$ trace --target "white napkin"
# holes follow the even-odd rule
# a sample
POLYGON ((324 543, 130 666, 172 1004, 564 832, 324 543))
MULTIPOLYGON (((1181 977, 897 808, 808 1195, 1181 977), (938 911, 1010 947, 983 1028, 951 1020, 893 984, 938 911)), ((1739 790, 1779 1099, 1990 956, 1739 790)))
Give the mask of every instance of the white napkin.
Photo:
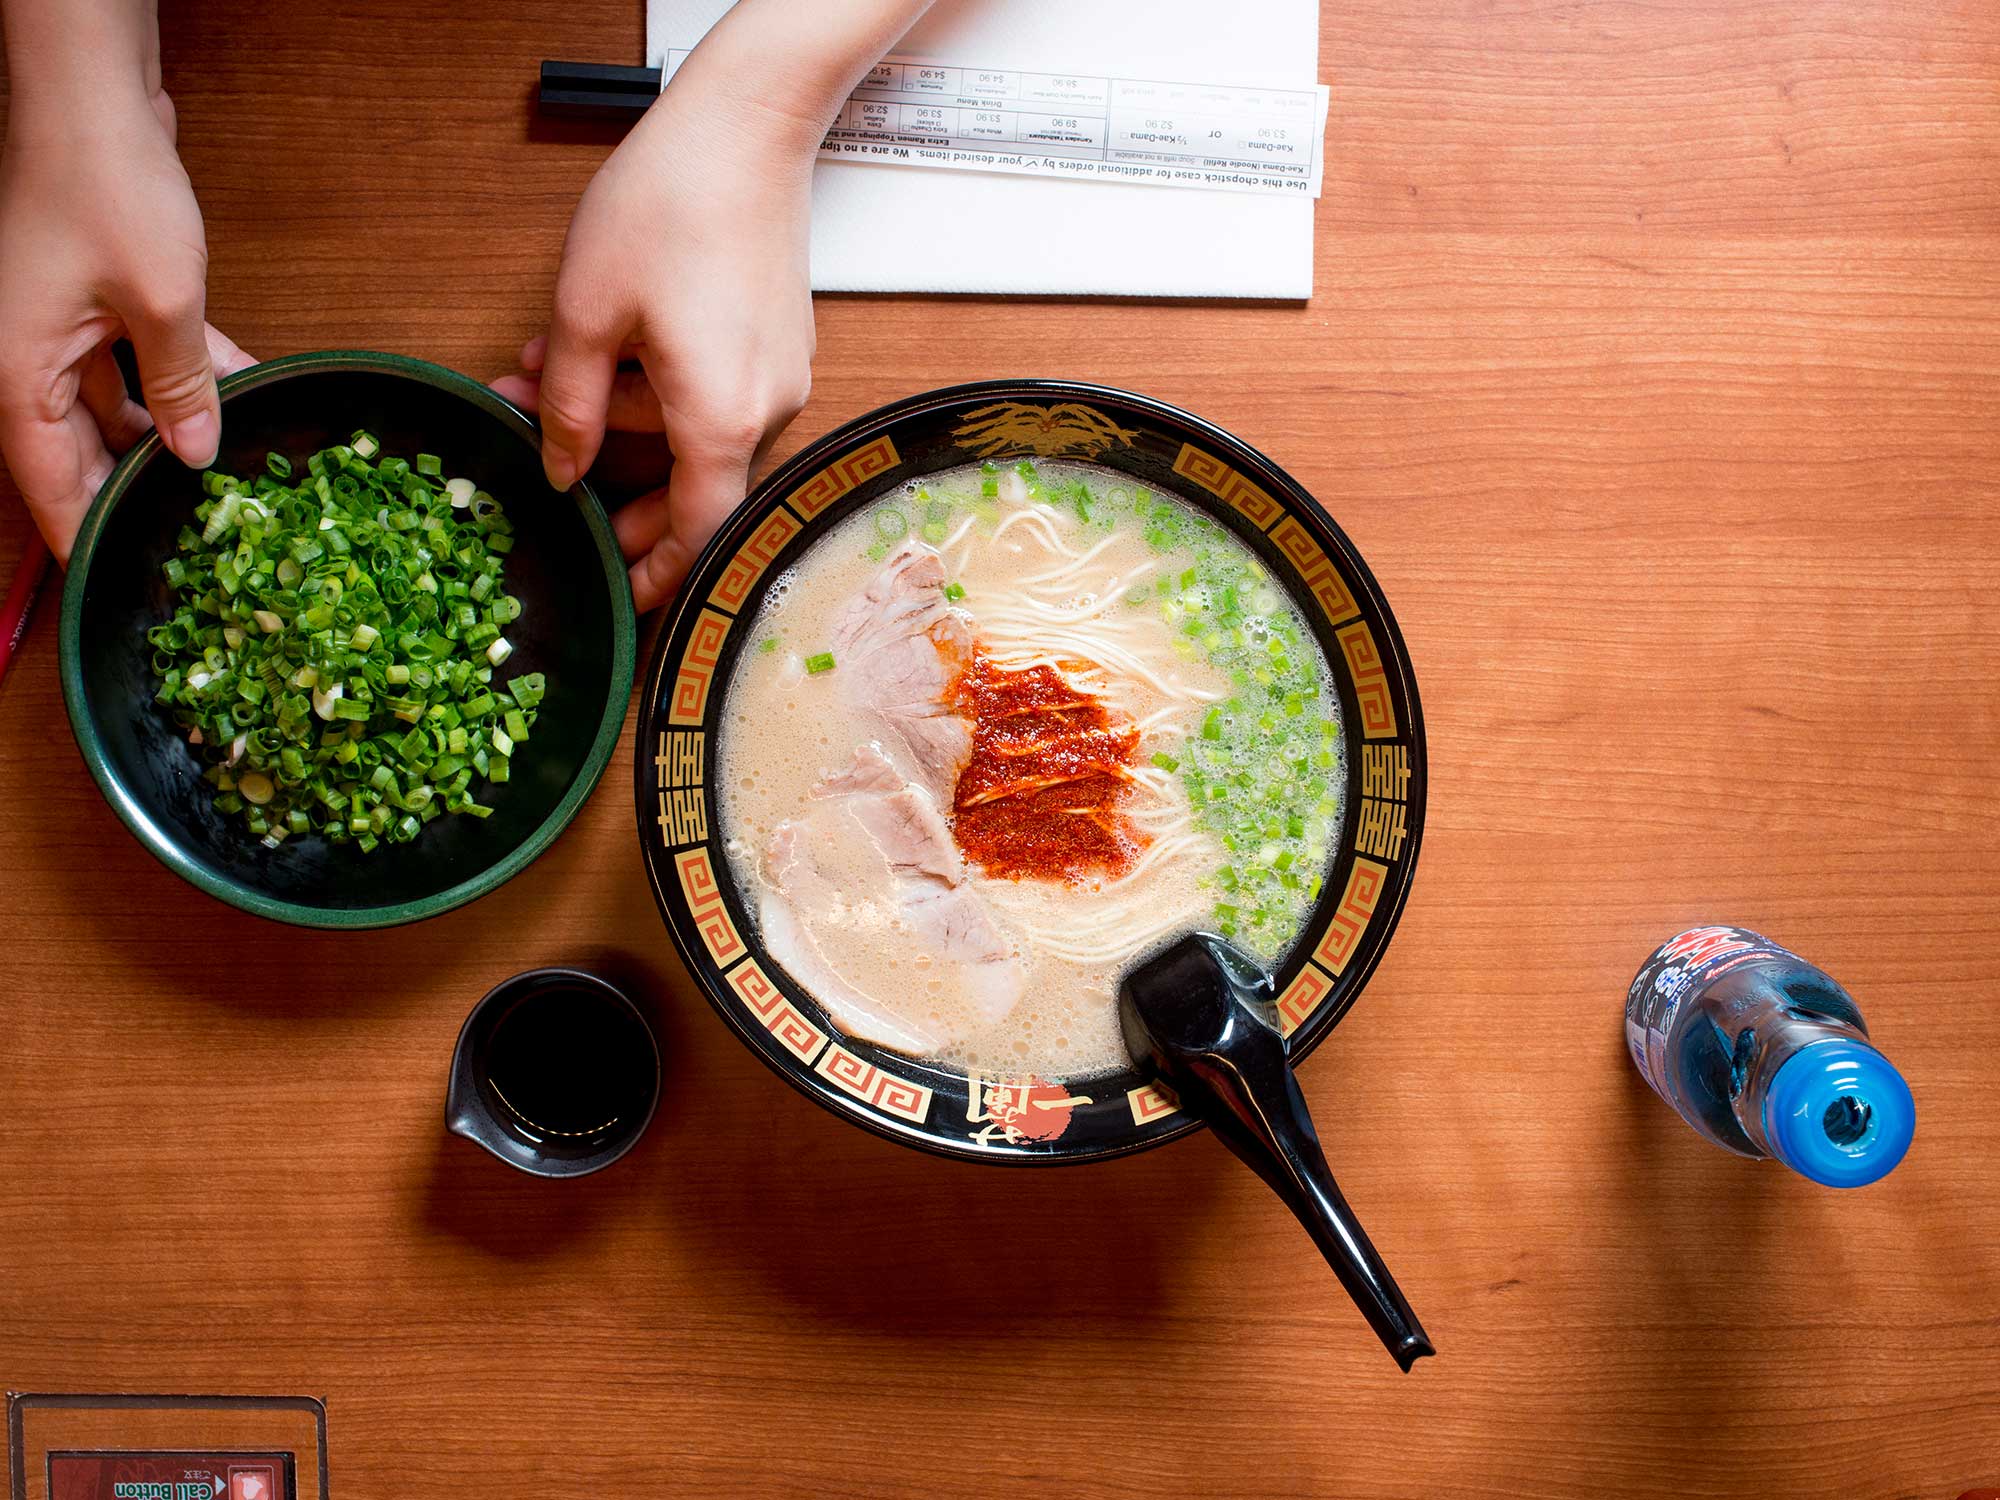
MULTIPOLYGON (((815 168, 811 262, 815 290, 1305 299, 1312 293, 1313 201, 1273 195, 1155 187, 901 166, 821 161, 815 168)), ((1245 86, 1308 88, 1317 82, 1318 0, 976 0, 941 0, 894 50, 962 65, 1245 86)), ((669 47, 688 48, 729 8, 730 0, 647 0, 647 63, 658 66, 669 47)))

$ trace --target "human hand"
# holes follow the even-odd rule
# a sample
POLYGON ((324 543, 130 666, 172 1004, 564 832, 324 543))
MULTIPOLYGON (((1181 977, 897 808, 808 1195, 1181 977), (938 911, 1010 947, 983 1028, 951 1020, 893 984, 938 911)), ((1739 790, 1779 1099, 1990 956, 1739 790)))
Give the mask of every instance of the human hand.
POLYGON ((255 362, 204 321, 206 249, 199 211, 173 145, 172 112, 163 95, 111 88, 91 108, 44 120, 24 97, 17 104, 0 157, 0 419, 0 451, 55 556, 65 561, 82 517, 120 454, 156 423, 168 448, 192 468, 212 462, 221 437, 216 377, 255 362), (131 338, 139 365, 146 406, 131 402, 111 350, 119 335, 131 338))
POLYGON ((736 98, 686 69, 597 173, 573 216, 557 281, 552 329, 522 350, 523 372, 495 381, 496 390, 542 419, 544 464, 551 484, 565 489, 594 462, 607 429, 663 431, 675 459, 667 485, 621 507, 613 521, 629 562, 636 605, 642 613, 668 600, 703 545, 745 495, 751 466, 807 400, 814 336, 807 259, 811 167, 819 123, 736 98))

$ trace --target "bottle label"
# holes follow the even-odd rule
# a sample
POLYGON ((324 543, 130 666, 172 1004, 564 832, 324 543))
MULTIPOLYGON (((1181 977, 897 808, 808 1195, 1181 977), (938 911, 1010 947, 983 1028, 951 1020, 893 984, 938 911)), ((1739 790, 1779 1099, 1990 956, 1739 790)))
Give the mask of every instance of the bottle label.
POLYGON ((1685 931, 1656 950, 1639 969, 1629 990, 1626 1015, 1626 1035, 1632 1059, 1643 1077, 1663 1098, 1673 1099, 1666 1086, 1666 1045, 1678 1011, 1685 999, 1726 973, 1750 962, 1773 957, 1801 962, 1795 954, 1755 932, 1731 926, 1703 926, 1685 931))

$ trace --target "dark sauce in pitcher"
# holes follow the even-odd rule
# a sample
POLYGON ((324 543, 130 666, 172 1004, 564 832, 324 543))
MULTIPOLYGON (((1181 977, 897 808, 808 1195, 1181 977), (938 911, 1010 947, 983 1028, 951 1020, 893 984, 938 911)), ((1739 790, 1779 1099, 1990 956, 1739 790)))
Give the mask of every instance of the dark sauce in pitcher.
POLYGON ((496 1022, 485 1051, 485 1082, 507 1119, 533 1140, 591 1144, 639 1124, 650 1106, 657 1079, 656 1055, 644 1025, 625 1004, 594 989, 559 982, 521 998, 496 1022))

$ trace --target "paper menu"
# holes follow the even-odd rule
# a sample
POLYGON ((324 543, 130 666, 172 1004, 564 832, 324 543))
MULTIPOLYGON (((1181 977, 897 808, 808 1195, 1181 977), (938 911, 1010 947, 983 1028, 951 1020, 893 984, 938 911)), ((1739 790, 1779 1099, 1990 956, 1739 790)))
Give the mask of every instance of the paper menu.
MULTIPOLYGON (((1174 190, 1121 184, 822 161, 814 173, 812 280, 817 290, 841 291, 1306 298, 1312 287, 1313 202, 1253 194, 1174 190)), ((1318 9, 1311 0, 1020 0, 940 0, 894 50, 1023 70, 1071 69, 1110 76, 1176 78, 1247 87, 1310 88, 1317 82, 1318 9)), ((728 9, 728 0, 647 0, 648 62, 658 65, 670 48, 688 47, 728 9)))
MULTIPOLYGON (((1320 188, 1319 144, 1325 125, 1328 89, 1240 88, 1212 83, 998 69, 893 53, 868 71, 833 118, 819 149, 819 161, 1076 178, 1195 191, 1245 191, 1316 197, 1320 188)), ((668 49, 665 71, 669 79, 694 54, 678 47, 668 49)))

